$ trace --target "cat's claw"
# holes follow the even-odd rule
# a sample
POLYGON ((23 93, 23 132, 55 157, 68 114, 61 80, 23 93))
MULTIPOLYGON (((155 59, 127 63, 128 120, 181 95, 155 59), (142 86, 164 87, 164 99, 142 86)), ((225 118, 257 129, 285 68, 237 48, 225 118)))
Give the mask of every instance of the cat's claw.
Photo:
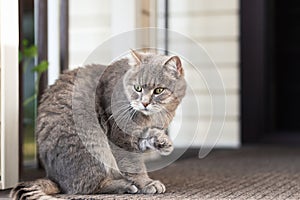
POLYGON ((157 180, 155 180, 151 182, 143 188, 142 187, 141 193, 146 194, 156 194, 154 193, 160 194, 165 193, 166 189, 165 185, 159 181, 157 180))
POLYGON ((126 193, 133 194, 137 193, 138 192, 138 188, 134 185, 130 185, 127 189, 126 193))

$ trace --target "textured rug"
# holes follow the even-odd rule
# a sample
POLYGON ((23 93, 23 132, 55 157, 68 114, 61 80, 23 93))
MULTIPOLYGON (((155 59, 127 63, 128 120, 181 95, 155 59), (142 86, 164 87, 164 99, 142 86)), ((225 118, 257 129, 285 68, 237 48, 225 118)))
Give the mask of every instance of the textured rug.
MULTIPOLYGON (((181 159, 163 169, 149 174, 152 178, 161 180, 167 186, 167 193, 160 195, 98 195, 80 196, 80 198, 74 196, 60 195, 60 197, 68 199, 201 199, 205 200, 214 199, 236 199, 240 200, 247 199, 279 199, 277 200, 289 199, 293 200, 300 199, 300 148, 290 147, 261 147, 242 148, 238 150, 215 150, 203 159, 197 159, 197 153, 189 154, 189 158, 181 159)), ((8 191, 0 191, 0 199, 7 199, 8 191)))
MULTIPOLYGON (((151 177, 160 180, 167 185, 167 193, 160 195, 111 195, 81 196, 81 199, 176 199, 237 199, 241 200, 246 199, 277 199, 281 200, 286 199, 300 199, 300 148, 282 147, 284 148, 264 147, 244 148, 238 150, 216 150, 211 153, 204 159, 198 159, 196 156, 180 160, 161 170, 151 173, 151 177)), ((67 198, 71 196, 59 196, 67 198)))

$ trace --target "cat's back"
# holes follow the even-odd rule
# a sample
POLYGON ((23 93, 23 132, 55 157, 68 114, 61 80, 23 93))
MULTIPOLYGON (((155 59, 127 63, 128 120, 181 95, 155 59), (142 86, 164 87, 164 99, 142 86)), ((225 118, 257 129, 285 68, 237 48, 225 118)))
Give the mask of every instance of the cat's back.
POLYGON ((84 77, 85 84, 87 87, 97 81, 95 78, 95 74, 99 73, 99 71, 103 71, 106 67, 102 65, 90 65, 83 68, 77 68, 73 70, 68 70, 63 72, 56 81, 53 85, 46 89, 39 103, 38 114, 40 115, 44 112, 60 113, 64 113, 65 109, 70 107, 72 104, 72 99, 74 91, 74 86, 84 77))
POLYGON ((36 132, 38 137, 39 141, 46 137, 52 132, 54 132, 50 130, 61 127, 64 123, 66 127, 72 126, 73 122, 73 105, 74 92, 77 86, 75 85, 84 84, 85 93, 91 93, 92 87, 97 82, 96 78, 96 74, 104 70, 106 66, 100 65, 92 65, 82 68, 78 68, 73 70, 69 70, 62 73, 53 85, 46 89, 39 103, 38 111, 37 124, 36 132), (81 81, 84 80, 84 82, 81 81))
MULTIPOLYGON (((62 129, 70 132, 65 134, 71 134, 70 131, 71 127, 74 126, 74 113, 81 115, 81 112, 91 113, 95 112, 95 97, 96 89, 99 84, 101 88, 106 88, 106 91, 101 91, 105 95, 100 95, 106 98, 109 94, 109 88, 113 88, 114 84, 124 75, 129 68, 128 60, 122 59, 108 66, 94 64, 68 71, 61 74, 57 81, 47 89, 42 96, 38 109, 37 128, 36 130, 39 141, 43 140, 48 137, 52 129, 62 129)), ((54 132, 50 137, 58 138, 59 135, 54 135, 54 132)), ((57 134, 62 134, 61 131, 57 130, 57 134)))

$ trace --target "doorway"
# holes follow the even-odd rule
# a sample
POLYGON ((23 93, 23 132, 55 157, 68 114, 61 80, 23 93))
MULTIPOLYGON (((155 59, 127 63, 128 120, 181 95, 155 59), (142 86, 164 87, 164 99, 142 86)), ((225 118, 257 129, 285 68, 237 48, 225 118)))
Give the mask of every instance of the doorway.
POLYGON ((275 97, 277 101, 274 108, 276 111, 275 128, 279 131, 300 134, 300 129, 299 117, 300 111, 300 81, 299 77, 300 71, 300 62, 299 58, 300 54, 300 41, 299 37, 300 33, 300 1, 295 1, 285 2, 276 0, 274 7, 274 46, 274 55, 273 59, 275 71, 274 78, 276 90, 275 97))
POLYGON ((285 2, 277 0, 273 1, 269 0, 261 1, 253 0, 255 1, 241 1, 241 36, 242 100, 242 137, 244 143, 258 142, 282 144, 300 144, 300 125, 299 121, 300 105, 300 81, 299 77, 300 67, 300 40, 298 36, 300 33, 300 2, 296 1, 285 2))

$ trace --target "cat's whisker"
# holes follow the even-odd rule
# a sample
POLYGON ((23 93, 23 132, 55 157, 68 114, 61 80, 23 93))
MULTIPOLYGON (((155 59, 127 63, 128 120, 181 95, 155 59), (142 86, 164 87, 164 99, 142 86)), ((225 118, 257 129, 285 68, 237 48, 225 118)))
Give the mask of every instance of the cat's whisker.
MULTIPOLYGON (((118 111, 118 113, 111 114, 110 117, 103 123, 107 124, 108 121, 114 118, 114 115, 119 115, 120 114, 118 111)), ((124 105, 120 107, 123 108, 127 109, 129 106, 128 105, 124 105)), ((124 113, 126 111, 125 109, 124 113)), ((120 110, 121 110, 120 108, 119 112, 120 110)))
POLYGON ((128 134, 126 135, 130 135, 130 133, 128 133, 127 127, 129 123, 130 119, 130 115, 126 115, 127 122, 124 124, 126 124, 124 130, 125 128, 124 132, 123 130, 125 138, 126 136, 125 135, 128 134))
POLYGON ((112 103, 109 107, 105 109, 105 112, 110 112, 112 108, 117 107, 130 106, 129 102, 128 101, 124 101, 118 100, 120 101, 112 102, 112 103))
POLYGON ((126 111, 125 115, 124 116, 124 120, 123 118, 124 122, 126 119, 126 121, 125 125, 126 123, 125 131, 127 128, 127 126, 130 119, 130 115, 131 117, 130 113, 132 109, 130 106, 126 111))
POLYGON ((130 120, 133 120, 134 114, 135 116, 136 110, 133 108, 131 106, 129 111, 131 112, 129 112, 130 116, 130 120))
POLYGON ((116 118, 123 115, 124 113, 129 112, 127 111, 131 108, 129 106, 125 106, 123 107, 122 107, 114 112, 113 114, 116 118))
POLYGON ((116 117, 115 121, 117 121, 118 125, 121 126, 123 126, 119 128, 127 130, 125 129, 127 129, 128 121, 130 120, 131 112, 133 109, 132 107, 128 107, 119 113, 118 114, 116 117), (124 123, 122 122, 125 122, 126 120, 126 123, 124 123), (125 128, 124 125, 124 124, 125 124, 125 128))
POLYGON ((118 106, 113 106, 110 108, 115 108, 111 111, 114 112, 115 112, 119 110, 127 109, 127 108, 131 106, 129 105, 123 105, 125 104, 118 106))
POLYGON ((128 112, 128 111, 131 107, 127 105, 126 106, 122 105, 124 106, 121 106, 121 110, 120 108, 117 113, 114 113, 110 116, 113 118, 114 118, 112 126, 112 132, 116 132, 117 131, 113 131, 118 128, 119 128, 123 129, 120 126, 122 123, 124 116, 124 114, 128 112))
POLYGON ((111 106, 109 107, 113 108, 117 108, 121 106, 129 106, 130 105, 129 102, 125 101, 127 102, 120 102, 111 104, 111 106))
POLYGON ((110 121, 113 117, 112 113, 105 122, 104 120, 104 124, 106 125, 109 121, 109 119, 110 121))

